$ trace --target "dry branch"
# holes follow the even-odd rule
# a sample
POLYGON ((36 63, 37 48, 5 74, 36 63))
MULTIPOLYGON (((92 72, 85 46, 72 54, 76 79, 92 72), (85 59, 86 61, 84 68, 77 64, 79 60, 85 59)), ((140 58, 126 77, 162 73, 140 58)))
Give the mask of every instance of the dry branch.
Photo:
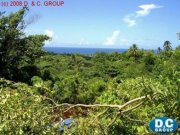
MULTIPOLYGON (((128 106, 140 101, 141 101, 144 99, 151 96, 148 95, 146 96, 139 97, 129 101, 122 105, 115 105, 101 104, 92 104, 94 105, 90 104, 89 105, 83 104, 78 104, 72 105, 74 104, 68 104, 68 103, 57 105, 59 106, 63 106, 67 105, 65 106, 70 106, 69 108, 64 111, 65 112, 67 112, 73 108, 78 107, 90 108, 105 107, 112 108, 116 108, 120 111, 121 111, 128 106)), ((142 102, 141 103, 135 106, 130 109, 126 110, 125 112, 135 109, 144 103, 142 103, 142 102)))
POLYGON ((50 108, 59 108, 63 107, 62 111, 63 111, 64 114, 70 112, 70 114, 71 116, 75 114, 78 114, 78 111, 77 111, 72 110, 79 107, 82 108, 86 110, 85 108, 91 108, 89 109, 96 108, 101 108, 106 109, 103 112, 99 113, 95 119, 92 121, 95 121, 99 117, 104 114, 110 109, 115 109, 115 117, 112 121, 113 124, 113 121, 116 121, 117 117, 124 114, 125 113, 133 110, 139 107, 145 103, 146 101, 156 97, 157 94, 152 94, 154 95, 148 95, 139 97, 131 100, 127 102, 122 105, 103 104, 73 104, 65 103, 59 104, 52 100, 53 99, 47 98, 46 99, 51 101, 54 105, 50 108), (146 99, 148 100, 145 100, 146 99))

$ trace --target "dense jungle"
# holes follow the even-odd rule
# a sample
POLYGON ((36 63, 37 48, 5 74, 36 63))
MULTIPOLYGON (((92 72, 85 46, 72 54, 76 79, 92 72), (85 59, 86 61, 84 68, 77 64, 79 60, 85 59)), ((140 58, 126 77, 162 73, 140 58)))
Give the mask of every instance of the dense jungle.
MULTIPOLYGON (((173 49, 171 43, 168 39, 156 50, 147 50, 138 48, 138 44, 134 44, 126 51, 121 53, 117 52, 109 53, 98 52, 92 55, 72 54, 57 54, 44 51, 43 47, 46 41, 51 39, 46 35, 27 35, 24 31, 28 26, 24 18, 29 9, 24 8, 16 12, 7 15, 4 11, 0 13, 0 134, 5 135, 47 134, 82 135, 149 135, 153 134, 150 130, 148 125, 151 120, 157 117, 170 117, 180 122, 180 45, 173 49), (71 119, 71 125, 62 125, 61 121, 64 119, 71 119)), ((176 38, 180 38, 179 33, 176 38)), ((175 134, 179 135, 178 130, 175 134)))

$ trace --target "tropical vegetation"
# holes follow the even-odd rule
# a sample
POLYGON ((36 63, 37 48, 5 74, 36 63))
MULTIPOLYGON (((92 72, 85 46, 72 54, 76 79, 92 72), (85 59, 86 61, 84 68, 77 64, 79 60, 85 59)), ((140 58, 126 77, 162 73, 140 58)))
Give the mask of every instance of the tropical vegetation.
MULTIPOLYGON (((0 13, 0 134, 14 134, 21 135, 28 134, 53 134, 76 135, 134 135, 153 134, 149 129, 148 124, 151 120, 157 117, 170 117, 180 122, 180 47, 173 49, 171 45, 170 41, 165 41, 162 50, 160 47, 156 50, 142 50, 138 48, 138 45, 134 44, 126 51, 121 53, 117 52, 109 53, 105 53, 101 52, 90 55, 74 54, 57 54, 44 51, 43 48, 45 41, 51 39, 45 35, 25 35, 24 30, 27 26, 24 17, 28 9, 24 8, 17 12, 7 15, 3 12, 0 13), (73 122, 70 127, 64 126, 62 133, 60 124, 62 119, 72 118, 73 122)), ((179 135, 178 130, 175 134, 179 135)))

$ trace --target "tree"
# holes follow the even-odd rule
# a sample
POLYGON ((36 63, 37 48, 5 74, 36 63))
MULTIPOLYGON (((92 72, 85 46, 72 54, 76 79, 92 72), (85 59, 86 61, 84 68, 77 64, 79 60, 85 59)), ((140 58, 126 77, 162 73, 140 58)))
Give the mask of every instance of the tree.
POLYGON ((5 13, 1 12, 0 15, 0 72, 0 76, 3 77, 10 79, 17 80, 18 75, 19 76, 23 69, 26 69, 26 67, 31 66, 33 67, 35 60, 41 56, 43 52, 42 47, 44 45, 44 41, 48 40, 49 38, 48 36, 44 35, 33 35, 27 36, 24 32, 24 30, 27 26, 24 20, 25 15, 28 10, 29 9, 25 7, 15 13, 12 13, 5 17, 5 13))
POLYGON ((140 55, 140 52, 137 45, 135 44, 134 44, 129 48, 128 53, 129 58, 130 57, 134 57, 136 61, 139 57, 140 55))
POLYGON ((157 53, 161 53, 162 51, 163 50, 159 47, 158 46, 157 53))
POLYGON ((166 42, 165 40, 163 47, 165 52, 172 50, 171 42, 167 40, 166 42))

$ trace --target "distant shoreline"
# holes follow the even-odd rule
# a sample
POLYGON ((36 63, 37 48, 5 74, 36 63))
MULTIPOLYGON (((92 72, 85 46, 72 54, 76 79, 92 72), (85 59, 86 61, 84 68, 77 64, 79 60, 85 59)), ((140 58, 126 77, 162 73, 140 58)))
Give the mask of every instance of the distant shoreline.
POLYGON ((99 52, 109 53, 116 52, 124 52, 128 50, 129 49, 120 49, 116 48, 118 49, 112 48, 83 48, 67 47, 43 47, 45 51, 51 52, 59 54, 87 54, 85 55, 93 54, 99 52))

